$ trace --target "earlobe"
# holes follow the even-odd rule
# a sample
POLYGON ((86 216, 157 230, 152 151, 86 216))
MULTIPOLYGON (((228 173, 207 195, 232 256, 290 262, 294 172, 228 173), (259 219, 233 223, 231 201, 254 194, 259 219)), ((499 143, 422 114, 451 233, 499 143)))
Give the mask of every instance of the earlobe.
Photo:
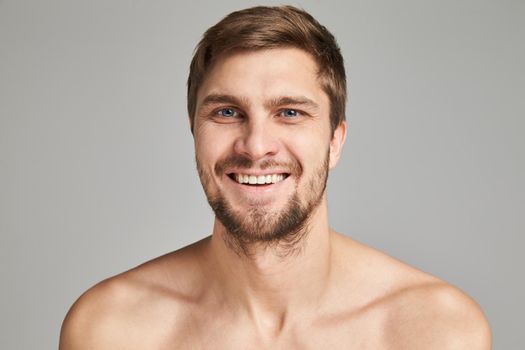
POLYGON ((341 155, 342 149, 346 139, 347 126, 346 121, 342 121, 337 127, 334 132, 332 139, 330 143, 329 166, 330 169, 334 168, 338 162, 341 155))

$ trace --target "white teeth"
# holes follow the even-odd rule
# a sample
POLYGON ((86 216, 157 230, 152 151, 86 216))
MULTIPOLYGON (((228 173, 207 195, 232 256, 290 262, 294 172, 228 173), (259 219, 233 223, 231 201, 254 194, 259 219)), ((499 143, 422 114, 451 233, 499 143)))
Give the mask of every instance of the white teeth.
POLYGON ((238 174, 234 174, 234 178, 238 183, 243 184, 265 184, 276 183, 284 180, 285 176, 282 174, 272 174, 255 176, 255 175, 238 174))

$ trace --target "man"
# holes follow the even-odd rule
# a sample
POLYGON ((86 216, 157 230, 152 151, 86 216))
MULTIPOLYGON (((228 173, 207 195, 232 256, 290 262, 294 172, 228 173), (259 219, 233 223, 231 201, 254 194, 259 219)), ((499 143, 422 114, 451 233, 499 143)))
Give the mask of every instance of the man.
POLYGON ((198 172, 208 200, 216 215, 212 235, 194 244, 149 262, 97 285, 83 295, 70 310, 63 325, 60 343, 61 350, 100 349, 486 349, 490 348, 490 329, 478 305, 462 292, 442 281, 329 229, 325 188, 329 170, 337 164, 346 136, 345 108, 346 88, 343 60, 333 36, 307 13, 292 7, 256 7, 230 14, 206 32, 193 58, 188 81, 188 109, 195 147, 198 172))

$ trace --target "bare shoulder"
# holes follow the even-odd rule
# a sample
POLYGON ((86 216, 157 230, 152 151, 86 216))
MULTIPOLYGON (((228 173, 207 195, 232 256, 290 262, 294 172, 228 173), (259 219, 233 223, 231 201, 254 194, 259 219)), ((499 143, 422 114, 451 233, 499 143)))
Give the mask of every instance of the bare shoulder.
POLYGON ((491 349, 491 331, 487 320, 478 304, 463 291, 436 277, 389 256, 382 252, 345 237, 339 237, 339 244, 346 253, 354 258, 348 261, 348 265, 360 272, 353 272, 361 278, 357 280, 362 289, 360 295, 367 295, 362 304, 364 309, 377 316, 383 330, 383 335, 388 348, 393 349, 491 349))
POLYGON ((185 323, 191 313, 192 306, 199 301, 198 289, 195 285, 198 278, 197 268, 185 255, 196 248, 189 246, 179 251, 163 256, 116 276, 103 281, 86 291, 73 305, 66 316, 62 326, 60 341, 60 350, 105 349, 125 348, 130 349, 152 348, 161 339, 175 337, 174 330, 182 331, 185 323))
POLYGON ((491 331, 487 320, 478 304, 466 294, 457 288, 445 282, 410 286, 391 296, 387 302, 388 306, 386 329, 387 337, 394 340, 399 349, 491 349, 491 331))
POLYGON ((62 326, 60 338, 60 350, 103 349, 117 348, 121 345, 121 341, 118 336, 120 327, 124 320, 121 317, 123 311, 126 312, 126 305, 134 292, 120 277, 114 277, 96 285, 84 293, 73 305, 66 316, 62 326))

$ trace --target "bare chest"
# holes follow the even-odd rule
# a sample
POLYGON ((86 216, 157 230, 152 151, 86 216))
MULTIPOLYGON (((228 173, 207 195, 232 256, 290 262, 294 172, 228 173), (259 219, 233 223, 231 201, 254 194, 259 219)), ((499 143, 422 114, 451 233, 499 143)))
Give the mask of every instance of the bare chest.
POLYGON ((238 323, 226 317, 222 320, 220 315, 216 315, 214 323, 209 320, 190 320, 182 327, 170 335, 166 332, 159 333, 159 337, 148 337, 152 341, 148 344, 143 344, 141 348, 165 350, 172 349, 305 349, 357 349, 362 350, 391 349, 386 340, 383 323, 379 315, 368 314, 355 317, 328 320, 324 322, 305 322, 283 330, 281 333, 272 336, 260 334, 253 325, 238 323))

